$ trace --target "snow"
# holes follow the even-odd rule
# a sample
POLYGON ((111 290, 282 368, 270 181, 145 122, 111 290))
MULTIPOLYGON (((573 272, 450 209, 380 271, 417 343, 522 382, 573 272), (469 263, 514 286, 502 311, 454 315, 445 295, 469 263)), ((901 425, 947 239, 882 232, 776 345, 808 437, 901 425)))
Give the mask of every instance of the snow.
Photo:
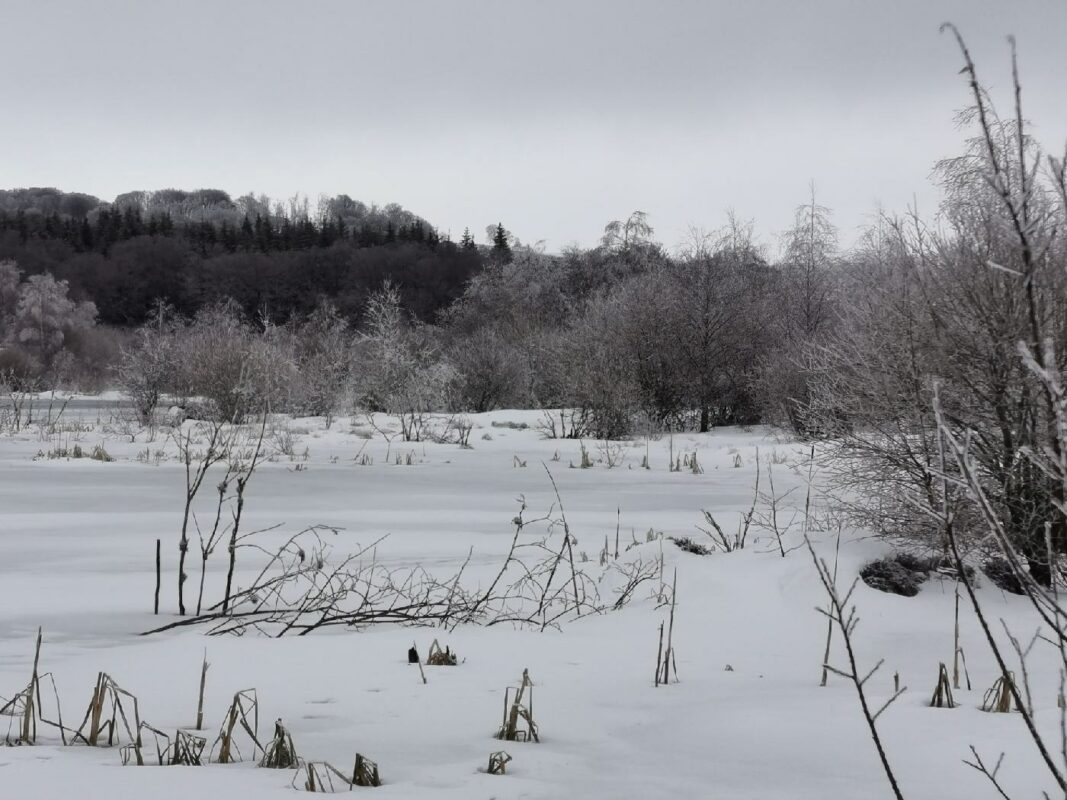
MULTIPOLYGON (((488 581, 508 551, 520 495, 533 517, 547 512, 556 500, 542 461, 557 482, 571 529, 593 575, 605 536, 642 543, 634 550, 678 572, 675 638, 679 683, 653 687, 657 629, 667 614, 642 586, 630 606, 541 632, 510 627, 332 629, 302 637, 209 637, 191 628, 144 637, 137 634, 175 618, 175 574, 185 474, 165 433, 123 435, 103 400, 65 411, 66 432, 50 433, 36 425, 0 440, 0 696, 10 697, 30 679, 37 626, 44 628, 41 670, 54 673, 68 726, 79 722, 101 669, 139 698, 141 718, 166 732, 193 725, 201 661, 207 651, 206 733, 210 747, 234 691, 255 686, 260 700, 260 733, 266 736, 274 719, 283 718, 301 756, 349 769, 357 751, 378 762, 385 786, 375 790, 383 798, 851 798, 891 796, 850 683, 833 675, 827 688, 818 685, 827 622, 813 609, 825 599, 796 525, 786 536, 786 558, 763 530, 741 551, 696 557, 646 531, 710 541, 695 528, 708 508, 729 532, 751 502, 757 447, 764 465, 774 456, 775 486, 791 507, 803 507, 806 447, 765 428, 662 437, 647 443, 651 470, 640 468, 647 441, 628 443, 622 466, 579 469, 579 442, 541 438, 536 411, 502 411, 472 416, 471 450, 448 444, 387 442, 361 420, 293 419, 294 453, 265 463, 248 484, 247 529, 284 523, 283 536, 312 524, 337 525, 336 557, 386 535, 375 556, 384 563, 452 574, 472 551, 470 581, 488 581), (541 743, 503 743, 492 737, 500 722, 505 687, 516 685, 526 667, 532 676, 541 743), (424 656, 434 637, 459 652, 459 667, 426 667, 426 685, 405 655, 413 640, 424 656), (115 462, 35 458, 62 440, 104 446, 115 462), (161 616, 151 614, 155 539, 163 541, 164 575, 161 616), (697 452, 704 474, 667 470, 671 451, 697 452), (514 756, 505 777, 484 774, 490 752, 504 749, 514 756), (367 466, 352 460, 361 452, 374 458, 367 466), (397 451, 415 463, 394 464, 397 451)), ((998 672, 965 597, 961 606, 962 643, 974 689, 956 691, 957 710, 927 708, 941 661, 951 666, 954 584, 930 580, 915 599, 886 595, 860 584, 854 596, 861 618, 855 641, 862 668, 886 661, 869 686, 876 707, 891 695, 894 672, 910 690, 879 719, 886 749, 907 798, 968 798, 993 795, 983 777, 963 764, 972 743, 990 762, 1007 750, 1001 778, 1016 796, 1033 796, 1052 785, 1027 738, 1020 714, 986 714, 976 708, 998 672)), ((117 748, 62 747, 53 729, 43 728, 38 746, 0 748, 0 798, 292 798, 292 773, 255 768, 252 762, 196 768, 122 768, 117 748)), ((1029 669, 1039 724, 1056 740, 1055 658, 1038 647, 1029 669)), ((986 585, 979 591, 992 621, 1002 618, 1026 641, 1038 624, 1024 602, 986 585)), ((841 546, 840 583, 846 586, 886 545, 855 531, 846 531, 841 546)), ((219 599, 226 565, 221 547, 209 565, 208 596, 219 599)), ((819 554, 832 559, 833 533, 817 533, 819 554)), ((199 513, 212 509, 210 480, 199 513)), ((189 589, 194 593, 199 569, 193 557, 189 589)), ((255 571, 250 562, 239 570, 238 581, 255 571)))

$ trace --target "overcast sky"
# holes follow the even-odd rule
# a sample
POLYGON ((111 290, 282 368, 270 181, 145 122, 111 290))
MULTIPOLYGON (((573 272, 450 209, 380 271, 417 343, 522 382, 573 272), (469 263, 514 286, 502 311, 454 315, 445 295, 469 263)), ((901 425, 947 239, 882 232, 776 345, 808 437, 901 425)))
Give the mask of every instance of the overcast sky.
POLYGON ((712 229, 733 209, 773 245, 814 179, 821 202, 832 208, 846 242, 877 208, 901 209, 916 197, 922 211, 932 212, 938 198, 929 180, 932 163, 957 151, 963 136, 953 125, 953 112, 968 102, 958 51, 937 25, 953 19, 970 43, 984 81, 1007 103, 1010 74, 1006 34, 1018 37, 1027 111, 1044 146, 1058 150, 1067 136, 1067 0, 781 0, 777 2, 574 0, 567 2, 294 0, 118 1, 0 0, 0 187, 49 186, 110 198, 133 189, 214 187, 239 194, 347 193, 366 202, 399 202, 457 237, 465 225, 478 232, 499 219, 524 241, 545 240, 552 251, 572 242, 593 245, 606 221, 639 209, 649 212, 659 240, 675 246, 690 225, 712 229))

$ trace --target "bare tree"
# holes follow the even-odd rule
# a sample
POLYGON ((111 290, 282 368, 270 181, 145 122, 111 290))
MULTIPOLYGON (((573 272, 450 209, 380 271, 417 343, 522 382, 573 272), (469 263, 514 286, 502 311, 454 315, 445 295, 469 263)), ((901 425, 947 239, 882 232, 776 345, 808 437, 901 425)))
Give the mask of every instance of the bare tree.
POLYGON ((188 424, 184 431, 179 430, 174 433, 173 437, 185 469, 185 486, 183 518, 179 541, 179 564, 177 590, 179 616, 186 613, 184 589, 188 577, 185 568, 189 545, 189 523, 192 518, 192 505, 211 467, 227 457, 229 450, 227 438, 228 433, 224 422, 188 424))

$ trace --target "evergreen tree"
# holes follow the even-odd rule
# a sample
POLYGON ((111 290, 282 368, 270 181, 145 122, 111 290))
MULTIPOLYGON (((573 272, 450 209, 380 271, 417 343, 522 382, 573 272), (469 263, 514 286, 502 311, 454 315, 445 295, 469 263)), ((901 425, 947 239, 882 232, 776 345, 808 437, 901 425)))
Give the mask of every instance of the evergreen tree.
POLYGON ((240 229, 239 241, 241 249, 246 250, 250 250, 253 246, 256 239, 255 231, 248 215, 246 214, 243 219, 240 229))
POLYGON ((94 243, 94 236, 92 228, 89 223, 87 218, 83 218, 80 227, 80 245, 79 249, 86 251, 92 251, 94 243))
POLYGON ((493 237, 493 242, 491 254, 492 259, 500 263, 510 263, 513 257, 509 239, 508 233, 501 223, 498 222, 493 237))

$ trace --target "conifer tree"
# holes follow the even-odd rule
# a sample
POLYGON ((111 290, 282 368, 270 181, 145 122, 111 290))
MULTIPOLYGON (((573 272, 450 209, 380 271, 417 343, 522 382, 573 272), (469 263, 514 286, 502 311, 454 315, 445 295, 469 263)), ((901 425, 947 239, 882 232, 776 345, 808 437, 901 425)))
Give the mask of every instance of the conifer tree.
POLYGON ((498 222, 493 237, 493 243, 491 256, 496 261, 500 263, 509 263, 512 259, 512 251, 509 242, 509 237, 508 233, 501 223, 498 222))

